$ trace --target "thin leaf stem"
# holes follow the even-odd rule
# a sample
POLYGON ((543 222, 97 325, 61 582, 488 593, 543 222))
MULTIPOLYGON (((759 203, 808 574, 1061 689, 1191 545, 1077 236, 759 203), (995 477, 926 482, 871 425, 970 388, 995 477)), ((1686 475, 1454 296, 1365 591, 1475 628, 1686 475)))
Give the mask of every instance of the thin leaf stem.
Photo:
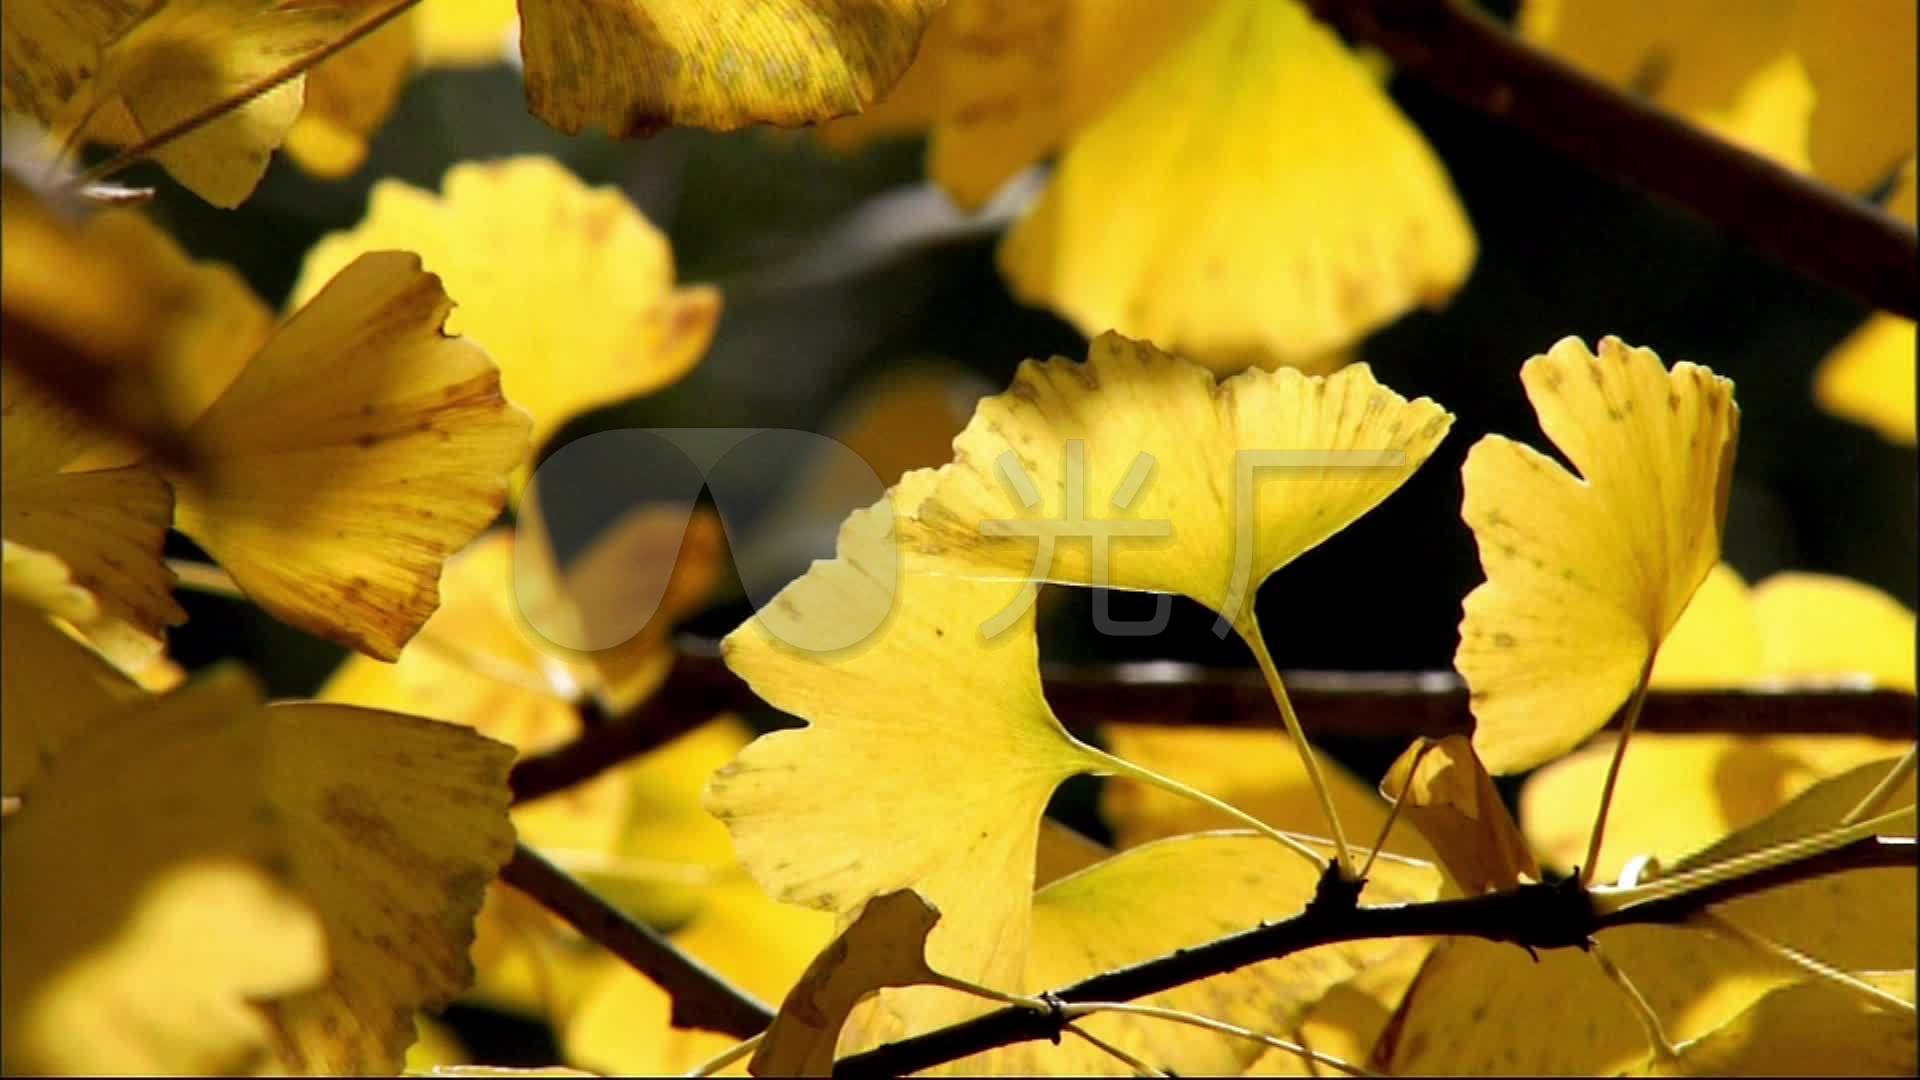
POLYGON ((1423 759, 1438 743, 1428 740, 1417 752, 1410 766, 1406 783, 1391 804, 1389 813, 1380 830, 1375 843, 1358 875, 1363 879, 1367 877, 1385 844, 1396 821, 1423 759))
POLYGON ((765 1033, 763 1032, 741 1041, 693 1069, 683 1075, 688 1078, 697 1078, 708 1077, 738 1060, 754 1052, 763 1040, 765 1033))
POLYGON ((1345 880, 1355 879, 1354 861, 1328 784, 1291 702, 1280 674, 1265 643, 1256 619, 1249 613, 1246 618, 1236 621, 1236 627, 1252 652, 1281 714, 1283 722, 1307 773, 1330 829, 1340 873, 1345 880))
POLYGON ((1878 809, 1908 777, 1913 775, 1916 765, 1916 755, 1920 753, 1920 743, 1915 743, 1872 790, 1841 819, 1840 825, 1851 825, 1878 809))
POLYGON ((1620 733, 1604 782, 1585 857, 1580 869, 1581 884, 1591 884, 1595 876, 1611 802, 1624 758, 1624 754, 1636 725, 1647 694, 1655 655, 1650 653, 1626 707, 1620 733))
POLYGON ((1171 1075, 1144 1062, 1116 1046, 1088 1032, 1075 1023, 1066 1023, 1063 1030, 1079 1038, 1131 1068, 1137 1076, 1156 1077, 1163 1077, 1171 1075))
POLYGON ((1174 1009, 1123 1002, 1090 1002, 1070 1004, 1063 1008, 1067 1016, 1076 1018, 1101 1012, 1119 1013, 1160 1019, 1195 1027, 1251 1041, 1298 1056, 1304 1060, 1327 1066, 1355 1076, 1371 1076, 1378 1075, 1364 1068, 1293 1042, 1203 1015, 1174 1009))
POLYGON ((1762 954, 1834 984, 1880 1008, 1909 1015, 1916 1015, 1915 1004, 1789 946, 1740 926, 1719 913, 1709 910, 1700 913, 1694 920, 1711 931, 1748 946, 1762 954))
POLYGON ((1806 860, 1913 822, 1916 808, 1910 806, 1888 814, 1787 841, 1639 885, 1625 888, 1595 888, 1590 895, 1595 912, 1604 916, 1696 892, 1733 880, 1752 876, 1770 869, 1806 860))
POLYGON ((1328 863, 1326 857, 1292 834, 1278 830, 1251 814, 1203 791, 1117 756, 1083 744, 1084 750, 1098 761, 1104 771, 1155 787, 1226 814, 1264 836, 1277 842, 1312 862, 1316 869, 1324 869, 1328 863))
POLYGON ((1658 1014, 1632 981, 1606 954, 1597 941, 1589 944, 1589 953, 1607 976, 1622 992, 1643 1029, 1657 1059, 1664 1062, 1672 1062, 1678 1059, 1678 1050, 1666 1033, 1658 1014))

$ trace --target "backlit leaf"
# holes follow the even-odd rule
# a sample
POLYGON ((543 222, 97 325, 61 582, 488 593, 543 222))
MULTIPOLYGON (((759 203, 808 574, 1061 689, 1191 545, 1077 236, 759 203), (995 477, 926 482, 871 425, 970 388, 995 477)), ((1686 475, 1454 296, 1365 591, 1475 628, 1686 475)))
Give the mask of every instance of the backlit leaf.
POLYGON ((684 375, 705 352, 719 314, 719 293, 705 286, 675 288, 672 254, 665 237, 614 188, 589 189, 555 160, 525 157, 457 165, 447 172, 440 197, 389 178, 374 185, 366 217, 352 230, 327 236, 310 251, 292 294, 295 304, 310 301, 334 275, 363 253, 392 247, 416 252, 458 305, 447 317, 447 330, 478 343, 499 366, 506 397, 533 416, 536 448, 574 414, 661 388, 684 375))
POLYGON ((381 658, 391 659, 437 607, 441 562, 489 524, 504 504, 507 475, 525 456, 528 419, 501 397, 499 373, 478 346, 440 331, 450 304, 438 281, 411 255, 387 251, 358 258, 286 323, 188 432, 204 466, 171 476, 179 496, 177 525, 216 558, 253 600, 286 622, 381 658))
POLYGON ((1731 382, 1685 361, 1668 370, 1654 353, 1604 338, 1597 357, 1573 337, 1525 364, 1521 376, 1544 431, 1579 472, 1577 476, 1546 455, 1497 434, 1480 440, 1466 458, 1463 516, 1474 532, 1487 580, 1467 596, 1456 665, 1468 683, 1477 724, 1473 747, 1495 775, 1526 769, 1565 753, 1603 725, 1627 698, 1694 592, 1717 562, 1738 427, 1731 382))
POLYGON ((1476 242, 1437 157, 1345 46, 1294 0, 1220 0, 1199 25, 1134 81, 1121 99, 1070 142, 1042 198, 1004 241, 999 262, 1016 297, 1058 311, 1089 335, 1109 329, 1152 341, 1229 371, 1268 354, 1289 361, 1309 359, 1344 346, 1417 305, 1440 305, 1459 287, 1474 259, 1476 242))

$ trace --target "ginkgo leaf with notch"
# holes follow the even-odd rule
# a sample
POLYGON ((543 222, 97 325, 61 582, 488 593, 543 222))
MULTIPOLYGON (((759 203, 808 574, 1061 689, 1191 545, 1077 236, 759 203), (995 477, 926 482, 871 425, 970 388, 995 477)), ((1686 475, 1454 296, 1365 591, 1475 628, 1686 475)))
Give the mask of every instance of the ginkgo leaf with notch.
POLYGON ((168 471, 178 497, 176 524, 218 560, 250 598, 292 625, 389 660, 433 613, 442 562, 493 520, 504 504, 508 475, 527 453, 528 418, 501 395, 499 372, 477 346, 440 330, 451 303, 435 278, 410 254, 380 251, 356 259, 278 330, 186 433, 200 461, 193 469, 168 471))
POLYGON ((533 416, 536 448, 577 413, 661 388, 682 376, 705 354, 721 307, 718 292, 707 286, 675 287, 672 253, 665 237, 614 188, 589 189, 556 160, 525 156, 495 162, 458 164, 447 172, 439 196, 388 178, 375 184, 366 215, 357 228, 325 237, 309 251, 292 294, 294 304, 308 302, 343 268, 367 251, 398 248, 416 252, 460 304, 448 317, 448 330, 484 347, 499 367, 506 396, 533 416))
POLYGON ((820 562, 724 640, 725 661, 764 701, 808 720, 808 728, 763 735, 713 777, 705 804, 731 831, 739 859, 775 898, 849 916, 875 896, 910 887, 944 914, 928 941, 928 962, 955 977, 994 987, 1014 986, 1024 972, 1039 820, 1055 787, 1072 774, 1106 770, 1103 757, 1066 734, 1042 697, 1030 610, 998 636, 981 635, 979 625, 1018 596, 1019 587, 930 574, 899 552, 893 538, 895 515, 912 511, 932 482, 932 473, 909 473, 887 499, 847 519, 834 560, 820 562))
POLYGON ((1116 103, 1070 141, 1042 198, 1006 237, 999 263, 1016 297, 1055 309, 1088 334, 1110 329, 1153 341, 1227 370, 1267 356, 1298 362, 1341 348, 1418 305, 1439 305, 1461 285, 1475 258, 1476 241, 1440 161, 1362 64, 1296 0, 1216 0, 1197 24, 1136 78, 1116 103))
POLYGON ((569 135, 595 126, 620 139, 649 134, 669 125, 729 130, 756 123, 798 126, 858 112, 885 93, 907 68, 938 0, 675 0, 536 0, 521 4, 521 45, 529 107, 537 117, 569 135))
POLYGON ((1464 466, 1464 518, 1473 530, 1487 580, 1466 597, 1456 665, 1468 683, 1476 725, 1474 748, 1495 775, 1519 771, 1559 756, 1599 729, 1644 681, 1660 644, 1718 560, 1739 423, 1731 382, 1689 362, 1666 368, 1655 354, 1608 337, 1595 355, 1573 337, 1525 363, 1521 376, 1544 431, 1580 474, 1520 443, 1492 434, 1474 446, 1464 466))
POLYGON ((1040 581, 1184 594, 1210 607, 1247 642, 1264 673, 1342 849, 1341 827, 1254 617, 1254 592, 1272 573, 1349 525, 1390 495, 1424 462, 1451 425, 1451 415, 1427 398, 1410 402, 1379 383, 1364 363, 1321 378, 1290 370, 1252 371, 1218 382, 1205 368, 1110 332, 1094 340, 1084 365, 1063 358, 1023 363, 1008 393, 984 399, 954 445, 954 463, 937 471, 925 502, 903 516, 902 537, 918 551, 939 557, 957 573, 1026 582, 1029 599, 1040 581))

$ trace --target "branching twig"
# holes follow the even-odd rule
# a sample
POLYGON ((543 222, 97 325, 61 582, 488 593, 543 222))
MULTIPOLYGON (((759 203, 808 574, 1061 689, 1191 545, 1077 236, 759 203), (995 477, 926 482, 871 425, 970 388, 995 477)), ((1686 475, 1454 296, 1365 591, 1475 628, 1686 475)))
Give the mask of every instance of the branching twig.
MULTIPOLYGON (((1913 838, 1872 837, 1839 848, 1685 894, 1599 913, 1578 881, 1523 886, 1511 891, 1470 898, 1381 907, 1356 907, 1317 901, 1297 916, 1124 968, 1106 972, 1051 993, 1063 1003, 1131 1000, 1321 945, 1354 940, 1423 936, 1471 936, 1538 949, 1581 947, 1598 931, 1628 924, 1680 924, 1710 906, 1786 884, 1851 870, 1917 865, 1913 838)), ((846 1058, 836 1064, 835 1077, 898 1076, 1016 1042, 1057 1038, 1065 1014, 1010 1007, 846 1058)))
POLYGON ((1355 40, 1381 49, 1401 72, 1545 144, 1586 167, 1673 203, 1786 265, 1881 308, 1913 318, 1920 313, 1920 267, 1915 230, 1873 206, 1800 175, 1589 78, 1520 41, 1462 0, 1307 0, 1314 13, 1355 40))
MULTIPOLYGON (((1047 665, 1043 670, 1047 699, 1069 727, 1082 731, 1109 722, 1142 722, 1168 725, 1275 726, 1270 696, 1261 674, 1250 669, 1221 669, 1181 663, 1149 662, 1090 666, 1047 665)), ((725 667, 712 643, 683 638, 675 665, 660 688, 632 714, 592 726, 573 742, 517 763, 510 781, 517 802, 559 792, 661 746, 719 714, 769 708, 725 667)), ((1773 691, 1650 691, 1637 728, 1657 732, 1738 732, 1749 735, 1843 733, 1912 739, 1914 730, 1915 696, 1894 690, 1808 688, 1773 691)), ((1313 717, 1311 734, 1376 740, 1436 738, 1473 731, 1466 689, 1451 672, 1350 673, 1285 672, 1289 692, 1302 714, 1313 717)))
POLYGON ((760 1034, 773 1019, 770 1009, 690 957, 650 929, 639 924, 525 845, 518 845, 511 861, 501 870, 501 879, 546 907, 587 938, 611 952, 666 990, 672 1001, 671 1021, 675 1026, 699 1028, 745 1038, 760 1034))

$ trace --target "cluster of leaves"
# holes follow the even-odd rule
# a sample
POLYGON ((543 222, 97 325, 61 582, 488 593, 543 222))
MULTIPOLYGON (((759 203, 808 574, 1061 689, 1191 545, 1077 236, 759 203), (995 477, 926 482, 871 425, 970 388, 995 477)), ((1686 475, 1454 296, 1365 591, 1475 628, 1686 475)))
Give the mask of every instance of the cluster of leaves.
MULTIPOLYGON (((565 560, 549 536, 529 456, 575 415, 669 385, 701 360, 721 313, 716 289, 678 285, 667 240, 624 199, 537 157, 458 165, 435 193, 381 180, 361 223, 314 246, 281 318, 230 269, 196 261, 104 177, 141 158, 216 206, 242 203, 279 147, 319 176, 350 173, 417 64, 488 62, 513 38, 514 5, 443 0, 14 0, 4 12, 4 636, 3 1057, 8 1072, 386 1072, 465 1057, 422 1018, 463 995, 548 1020, 570 1062, 602 1070, 821 1073, 1007 1007, 1056 1022, 1068 1041, 1000 1040, 927 1059, 969 1073, 1591 1070, 1912 1069, 1915 887, 1910 870, 1858 867, 1704 906, 1683 926, 1633 926, 1634 913, 1914 828, 1913 746, 1869 738, 1634 735, 1648 689, 1854 673, 1911 693, 1914 615, 1865 585, 1794 573, 1748 587, 1719 561, 1739 415, 1728 379, 1614 340, 1562 340, 1520 369, 1544 433, 1568 463, 1496 435, 1468 455, 1463 509, 1487 577, 1467 598, 1456 665, 1471 691, 1475 735, 1410 746, 1376 793, 1313 750, 1253 611, 1259 585, 1391 496, 1449 433, 1445 408, 1398 395, 1344 353, 1362 335, 1460 287, 1476 243, 1439 160, 1380 87, 1380 72, 1293 0, 1160 4, 970 0, 521 0, 517 32, 530 109, 561 131, 816 124, 833 146, 926 130, 932 179, 974 209, 1043 156, 1058 164, 1000 247, 1010 289, 1092 334, 1088 359, 1032 361, 953 432, 949 461, 899 460, 884 498, 844 520, 835 549, 724 640, 726 667, 805 728, 760 735, 725 714, 563 790, 516 802, 509 769, 643 713, 671 682, 674 622, 703 605, 721 575, 723 530, 707 512, 640 507, 565 560), (1284 733, 1110 724, 1091 744, 1053 714, 1040 675, 1034 604, 1040 583, 1185 595, 1243 639, 1267 681, 1284 733), (1530 959, 1499 926, 1455 938, 1340 935, 1177 979, 1136 1004, 1047 993, 1276 921, 1528 893, 1564 870, 1600 932, 1530 959), (232 665, 186 676, 165 653, 179 584, 223 590, 353 653, 312 702, 270 702, 232 665), (608 901, 726 994, 785 1002, 764 1034, 707 1031, 636 956, 613 957, 514 868, 537 858, 608 901), (1044 818, 1058 785, 1100 774, 1113 851, 1044 818), (1119 553, 1078 540, 1090 492, 1121 492, 1107 519, 1132 526, 1119 553), (1490 777, 1529 771, 1521 831, 1490 777), (188 537, 212 562, 166 560, 169 531, 188 537), (1294 455, 1278 480, 1246 466, 1272 450, 1294 455)), ((1676 112, 1853 193, 1895 177, 1889 209, 1913 222, 1912 116, 1886 115, 1883 87, 1913 74, 1912 50, 1842 63, 1843 9, 1901 13, 1902 4, 1769 3, 1740 34, 1701 34, 1568 0, 1528 5, 1521 32, 1604 79, 1633 83, 1676 112)), ((1912 443, 1912 321, 1885 314, 1840 349, 1816 388, 1829 407, 1912 443)))

